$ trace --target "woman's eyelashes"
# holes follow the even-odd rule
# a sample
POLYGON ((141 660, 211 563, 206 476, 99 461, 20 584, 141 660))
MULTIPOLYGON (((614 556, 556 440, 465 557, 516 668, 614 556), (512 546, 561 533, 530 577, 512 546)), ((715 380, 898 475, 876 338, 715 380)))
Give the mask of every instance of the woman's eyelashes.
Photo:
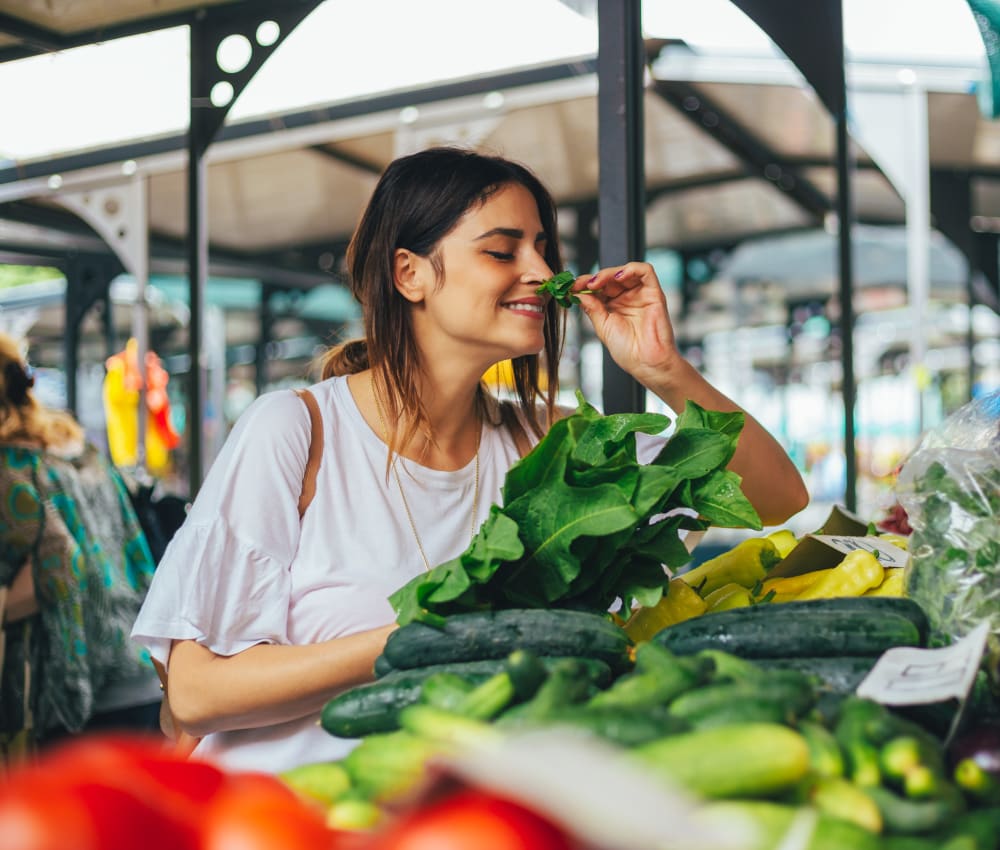
POLYGON ((501 261, 512 261, 515 254, 501 251, 487 250, 485 253, 501 261))

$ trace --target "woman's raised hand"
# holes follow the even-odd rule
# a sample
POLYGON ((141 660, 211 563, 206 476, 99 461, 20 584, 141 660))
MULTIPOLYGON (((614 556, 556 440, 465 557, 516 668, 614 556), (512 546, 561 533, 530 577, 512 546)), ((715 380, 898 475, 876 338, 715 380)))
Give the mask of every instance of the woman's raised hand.
POLYGON ((620 266, 600 269, 596 274, 580 276, 572 288, 580 300, 580 306, 592 322, 597 335, 618 365, 645 386, 661 380, 681 358, 677 349, 665 297, 653 266, 644 262, 630 262, 620 266))

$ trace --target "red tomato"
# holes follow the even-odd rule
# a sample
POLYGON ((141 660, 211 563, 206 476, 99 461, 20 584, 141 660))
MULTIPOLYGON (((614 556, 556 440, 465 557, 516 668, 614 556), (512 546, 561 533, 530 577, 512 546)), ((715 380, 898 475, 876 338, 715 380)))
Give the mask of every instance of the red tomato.
POLYGON ((200 850, 332 850, 337 847, 336 834, 327 827, 324 814, 320 809, 302 800, 283 782, 271 775, 248 773, 232 775, 226 785, 207 806, 202 817, 200 850))
POLYGON ((166 748, 161 739, 131 735, 88 735, 71 739, 43 754, 35 765, 13 773, 5 785, 0 787, 0 831, 6 848, 21 850, 62 847, 66 850, 126 850, 164 848, 183 850, 196 847, 198 822, 201 808, 227 781, 226 773, 209 764, 183 760, 166 748), (8 845, 3 826, 15 820, 23 826, 27 821, 50 824, 49 832, 23 833, 20 845, 8 845), (73 823, 78 834, 68 841, 60 837, 61 823, 73 823), (38 785, 44 786, 44 793, 33 793, 38 785))
POLYGON ((93 822, 83 800, 73 795, 51 792, 43 776, 17 771, 13 781, 4 782, 0 788, 0 833, 4 850, 68 850, 72 847, 82 850, 99 850, 100 845, 93 822))
POLYGON ((67 780, 43 766, 33 769, 16 772, 0 789, 0 833, 4 850, 137 850, 195 850, 197 834, 194 824, 175 819, 154 800, 106 781, 100 776, 77 776, 67 780))
POLYGON ((90 777, 95 774, 129 789, 146 788, 162 798, 165 805, 172 807, 199 806, 216 794, 227 780, 227 775, 215 765, 187 759, 173 752, 161 739, 135 735, 89 735, 70 740, 46 754, 43 764, 50 770, 69 780, 76 776, 90 777))
POLYGON ((462 789, 440 800, 407 813, 373 838, 371 850, 572 850, 574 843, 563 831, 547 819, 518 803, 479 789, 462 789))

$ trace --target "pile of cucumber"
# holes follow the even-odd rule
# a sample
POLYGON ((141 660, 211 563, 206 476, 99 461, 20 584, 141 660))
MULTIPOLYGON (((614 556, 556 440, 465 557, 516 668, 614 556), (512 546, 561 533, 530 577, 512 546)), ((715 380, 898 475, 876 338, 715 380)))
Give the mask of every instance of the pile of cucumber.
POLYGON ((362 738, 357 747, 339 763, 344 788, 333 804, 331 822, 344 824, 336 813, 370 806, 369 813, 420 782, 427 759, 463 746, 494 745, 521 729, 571 726, 621 748, 641 770, 696 794, 705 801, 698 813, 708 821, 740 817, 755 825, 759 850, 779 847, 791 828, 809 827, 802 848, 870 848, 874 850, 997 850, 1000 840, 1000 791, 982 778, 952 770, 940 739, 924 727, 879 704, 853 696, 854 686, 884 650, 899 645, 922 646, 927 641, 927 621, 919 607, 905 599, 873 597, 802 602, 724 610, 679 623, 635 646, 609 617, 580 611, 527 609, 454 615, 440 629, 413 622, 393 632, 378 663, 376 681, 345 692, 327 703, 320 722, 331 734, 362 738))

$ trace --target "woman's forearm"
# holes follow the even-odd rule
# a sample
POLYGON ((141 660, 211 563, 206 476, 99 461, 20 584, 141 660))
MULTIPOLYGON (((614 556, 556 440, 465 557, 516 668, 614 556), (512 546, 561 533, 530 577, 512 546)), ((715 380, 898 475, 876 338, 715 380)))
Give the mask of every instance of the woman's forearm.
POLYGON ((176 642, 171 650, 168 681, 168 697, 174 718, 187 733, 198 736, 219 731, 268 726, 315 714, 337 693, 373 678, 373 665, 394 625, 320 643, 302 646, 261 644, 231 656, 219 656, 194 641, 176 642))
POLYGON ((33 576, 32 563, 30 559, 19 569, 9 587, 3 614, 3 621, 9 623, 16 622, 38 613, 40 609, 35 592, 33 576))
MULTIPOLYGON (((786 452, 767 430, 749 414, 743 411, 746 418, 743 430, 740 435, 736 452, 728 468, 741 476, 743 491, 759 515, 764 525, 780 524, 807 505, 809 496, 801 476, 786 452)), ((737 411, 742 409, 705 379, 695 368, 685 361, 679 361, 669 375, 651 380, 645 385, 677 413, 683 412, 686 401, 691 400, 708 410, 737 411)))

